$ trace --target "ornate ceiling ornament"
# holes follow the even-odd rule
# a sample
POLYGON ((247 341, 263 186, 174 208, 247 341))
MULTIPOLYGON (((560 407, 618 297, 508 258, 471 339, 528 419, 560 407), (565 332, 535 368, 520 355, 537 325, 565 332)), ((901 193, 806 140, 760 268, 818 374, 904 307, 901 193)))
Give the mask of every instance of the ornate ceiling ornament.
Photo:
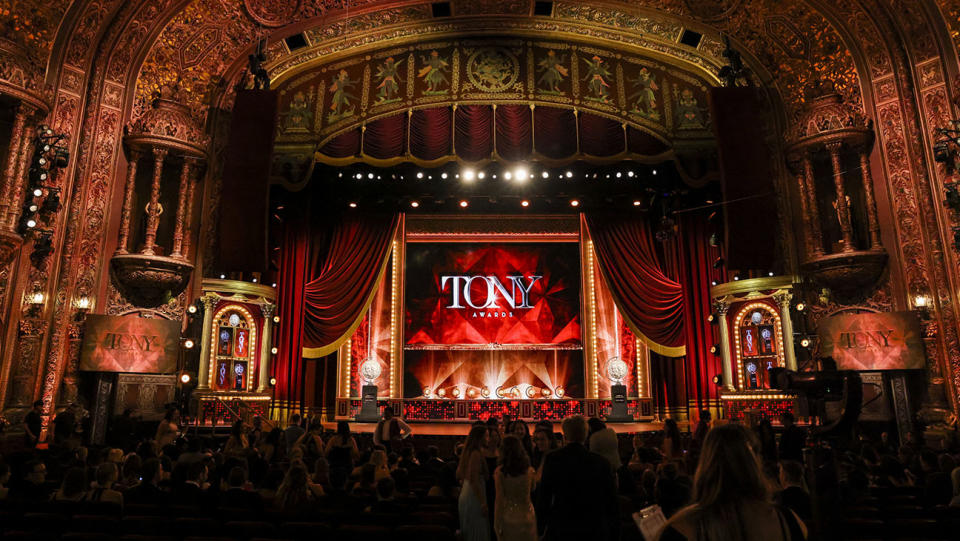
POLYGON ((743 5, 744 0, 683 0, 683 4, 689 11, 692 16, 705 22, 717 22, 725 20, 743 5))
POLYGON ((506 48, 500 47, 481 47, 471 54, 467 61, 467 75, 469 80, 477 89, 487 92, 500 92, 508 90, 516 83, 519 75, 519 62, 516 56, 506 48))
POLYGON ((162 304, 179 295, 187 286, 194 266, 182 259, 154 255, 132 254, 115 255, 110 259, 114 277, 119 289, 136 307, 154 307, 162 304))
POLYGON ((128 127, 125 142, 132 147, 149 148, 159 147, 194 157, 206 157, 207 137, 204 133, 201 122, 194 117, 190 108, 177 100, 175 91, 154 98, 150 109, 128 127))
POLYGON ((828 92, 811 99, 805 109, 799 114, 795 124, 788 137, 792 149, 819 147, 828 142, 839 140, 853 146, 865 145, 872 136, 872 127, 859 108, 845 103, 838 93, 828 92))
POLYGON ((26 50, 14 42, 4 37, 0 37, 0 93, 17 98, 29 103, 45 113, 50 109, 45 96, 46 87, 44 83, 43 66, 34 60, 26 50))
POLYGON ((302 0, 244 0, 244 8, 252 19, 264 26, 273 28, 283 26, 297 19, 302 5, 302 0))

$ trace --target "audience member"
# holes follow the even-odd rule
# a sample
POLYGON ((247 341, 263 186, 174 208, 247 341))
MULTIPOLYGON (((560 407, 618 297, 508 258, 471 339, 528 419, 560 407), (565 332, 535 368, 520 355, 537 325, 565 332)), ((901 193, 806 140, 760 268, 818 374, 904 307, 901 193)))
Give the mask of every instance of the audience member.
POLYGON ((257 492, 251 491, 246 489, 247 479, 247 472, 242 466, 234 466, 229 472, 227 479, 227 489, 221 492, 219 498, 219 504, 221 508, 225 508, 258 512, 262 511, 263 507, 262 497, 257 492))
POLYGON ((296 516, 304 514, 310 510, 316 498, 315 492, 309 486, 309 480, 308 473, 302 465, 297 464, 290 467, 282 483, 278 489, 274 503, 276 509, 288 515, 296 516))
POLYGON ((84 499, 87 487, 86 476, 83 468, 78 467, 74 467, 67 470, 64 476, 63 481, 60 487, 52 496, 53 501, 78 502, 84 499))
POLYGON ((801 519, 808 522, 812 517, 810 495, 804 487, 803 478, 804 472, 802 463, 790 460, 781 460, 779 464, 779 478, 780 490, 775 497, 775 501, 780 505, 794 512, 801 519))
POLYGON ((83 499, 85 501, 97 503, 112 504, 122 509, 124 504, 124 498, 123 494, 112 488, 118 477, 118 470, 115 464, 111 462, 104 462, 96 469, 96 480, 92 489, 88 491, 83 499))
POLYGON ((783 426, 783 431, 780 438, 779 451, 779 456, 781 460, 790 460, 802 463, 803 461, 802 450, 805 445, 806 435, 803 429, 796 425, 794 415, 790 412, 785 412, 779 417, 783 426))
POLYGON ((207 465, 202 461, 188 462, 187 477, 183 484, 175 487, 172 500, 178 505, 193 507, 197 507, 208 503, 208 496, 206 488, 207 465))
POLYGON ((360 453, 356 440, 351 433, 349 422, 343 421, 337 422, 337 431, 326 444, 325 455, 332 467, 343 467, 351 470, 360 457, 360 453))
POLYGON ((486 479, 488 475, 488 467, 484 451, 488 444, 490 431, 482 424, 472 426, 461 454, 456 477, 462 481, 458 504, 461 537, 463 541, 490 541, 490 516, 487 495, 486 479))
POLYGON ((612 540, 619 538, 619 506, 611 465, 602 457, 588 451, 585 445, 588 429, 586 420, 581 416, 573 416, 563 420, 562 427, 565 446, 545 456, 538 498, 537 516, 546 540, 612 540))
POLYGON ((667 418, 664 423, 664 432, 661 450, 662 454, 668 459, 677 459, 682 457, 682 445, 680 432, 677 422, 671 418, 667 418))
POLYGON ((392 407, 388 406, 384 408, 382 416, 375 429, 374 434, 374 443, 378 445, 383 445, 387 451, 392 451, 394 448, 399 449, 399 443, 411 434, 412 430, 402 419, 395 417, 395 413, 392 407))
POLYGON ((504 437, 499 454, 499 465, 494 473, 495 491, 494 530, 499 541, 537 541, 537 524, 533 505, 530 498, 535 477, 522 441, 518 435, 510 434, 504 437))
POLYGON ((459 497, 460 490, 457 481, 457 468, 453 463, 448 463, 441 468, 436 476, 433 484, 426 495, 433 498, 456 499, 459 497))
POLYGON ((301 417, 299 413, 294 413, 290 418, 290 422, 288 426, 284 431, 284 439, 286 446, 286 450, 289 455, 296 443, 305 432, 304 428, 300 427, 301 417))
POLYGON ((159 423, 155 437, 156 445, 161 449, 168 445, 173 444, 178 436, 179 432, 178 424, 179 420, 179 410, 175 408, 169 408, 166 412, 164 418, 159 423))
POLYGON ((771 503, 768 481, 764 478, 760 462, 750 445, 750 436, 745 428, 735 423, 716 427, 709 431, 704 441, 694 483, 694 503, 681 511, 669 520, 660 537, 663 541, 682 540, 740 541, 745 539, 786 540, 798 541, 806 538, 805 528, 793 512, 778 507, 771 503))
POLYGON ((49 497, 51 490, 46 481, 47 468, 44 462, 35 459, 27 462, 24 466, 23 475, 19 482, 12 487, 11 497, 21 501, 32 502, 39 502, 46 501, 49 497))
POLYGON ((166 496, 165 492, 161 490, 160 486, 163 476, 163 472, 160 459, 152 458, 144 462, 142 468, 141 481, 135 486, 124 491, 125 502, 129 504, 152 505, 160 505, 166 503, 166 496))
POLYGON ((32 408, 25 416, 23 420, 24 436, 24 442, 27 448, 31 449, 36 447, 39 441, 40 434, 42 429, 42 422, 41 411, 44 404, 42 400, 36 400, 33 404, 32 408))

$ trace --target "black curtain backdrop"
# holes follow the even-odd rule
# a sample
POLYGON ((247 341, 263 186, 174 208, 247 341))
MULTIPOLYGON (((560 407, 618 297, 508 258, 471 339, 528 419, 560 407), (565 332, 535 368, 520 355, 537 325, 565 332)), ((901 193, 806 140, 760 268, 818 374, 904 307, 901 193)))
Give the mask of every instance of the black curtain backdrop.
POLYGON ((219 267, 228 272, 262 272, 267 270, 267 225, 269 201, 269 178, 277 116, 277 97, 274 91, 264 90, 243 90, 238 92, 232 115, 230 135, 225 157, 220 205, 219 244, 219 267))

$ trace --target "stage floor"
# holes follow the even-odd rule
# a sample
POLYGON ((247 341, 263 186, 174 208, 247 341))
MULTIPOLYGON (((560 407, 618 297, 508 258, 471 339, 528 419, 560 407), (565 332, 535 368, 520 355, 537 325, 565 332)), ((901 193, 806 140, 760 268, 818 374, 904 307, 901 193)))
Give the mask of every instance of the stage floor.
MULTIPOLYGON (((413 431, 413 435, 448 436, 465 437, 472 426, 471 422, 462 423, 456 422, 407 422, 413 431)), ((631 422, 627 423, 611 422, 606 425, 619 433, 631 434, 641 432, 652 432, 662 430, 663 422, 631 422)), ((350 422, 351 429, 355 432, 364 433, 373 433, 377 423, 350 422)), ((554 422, 554 432, 561 433, 561 422, 554 422)), ((534 423, 527 423, 532 432, 534 423)))

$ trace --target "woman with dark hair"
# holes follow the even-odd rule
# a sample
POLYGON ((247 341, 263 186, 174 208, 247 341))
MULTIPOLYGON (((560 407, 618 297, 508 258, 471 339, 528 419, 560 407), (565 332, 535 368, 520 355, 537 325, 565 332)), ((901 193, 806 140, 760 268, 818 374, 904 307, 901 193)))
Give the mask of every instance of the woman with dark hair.
POLYGON ((155 439, 158 448, 162 449, 166 446, 174 443, 179 433, 179 429, 177 424, 179 420, 179 410, 176 408, 168 408, 164 417, 159 424, 156 432, 155 439))
POLYGON ((231 426, 231 433, 224 447, 224 455, 229 456, 242 456, 249 446, 245 429, 242 420, 238 420, 231 426))
POLYGON ((354 465, 360 459, 360 454, 356 440, 353 436, 348 422, 340 420, 337 424, 337 429, 336 433, 327 443, 325 450, 325 454, 328 461, 332 467, 342 467, 348 470, 352 470, 354 465))
POLYGON ((306 464, 313 464, 317 458, 324 456, 324 443, 321 436, 324 429, 322 423, 318 418, 310 422, 309 429, 296 441, 295 446, 300 446, 303 450, 303 458, 306 464))
POLYGON ((77 467, 69 469, 66 473, 60 488, 54 493, 51 499, 54 501, 63 501, 76 502, 80 501, 84 498, 86 491, 86 476, 83 468, 77 467))
POLYGON ((484 454, 484 450, 488 444, 489 430, 484 425, 474 426, 471 429, 461 454, 456 477, 463 482, 459 498, 458 507, 461 531, 463 541, 490 541, 489 511, 486 493, 486 479, 488 475, 488 469, 484 454))
POLYGON ((281 442, 283 431, 279 428, 275 428, 268 432, 266 436, 259 439, 255 445, 265 463, 269 464, 279 460, 282 450, 281 442))
POLYGON ((531 461, 532 465, 535 469, 539 470, 542 465, 545 456, 556 448, 556 441, 551 427, 537 426, 532 439, 534 446, 531 455, 531 461))
POLYGON ((774 505, 771 501, 770 487, 763 475, 760 462, 750 445, 750 434, 741 425, 729 424, 715 427, 705 437, 693 487, 693 504, 677 512, 668 522, 658 538, 663 541, 687 540, 692 541, 734 541, 760 539, 774 541, 799 541, 806 538, 806 530, 793 512, 774 505))
POLYGON ((522 420, 518 419, 511 422, 508 428, 507 432, 518 437, 519 438, 528 457, 532 457, 533 449, 533 443, 528 425, 522 420))
POLYGON ((511 434, 504 437, 500 450, 499 465, 494 474, 496 492, 494 526, 498 541, 537 541, 537 525, 533 506, 530 497, 534 482, 534 475, 526 452, 519 437, 511 434))
POLYGON ((671 418, 667 418, 664 423, 664 436, 661 451, 667 460, 682 458, 681 439, 680 432, 677 422, 671 418))

